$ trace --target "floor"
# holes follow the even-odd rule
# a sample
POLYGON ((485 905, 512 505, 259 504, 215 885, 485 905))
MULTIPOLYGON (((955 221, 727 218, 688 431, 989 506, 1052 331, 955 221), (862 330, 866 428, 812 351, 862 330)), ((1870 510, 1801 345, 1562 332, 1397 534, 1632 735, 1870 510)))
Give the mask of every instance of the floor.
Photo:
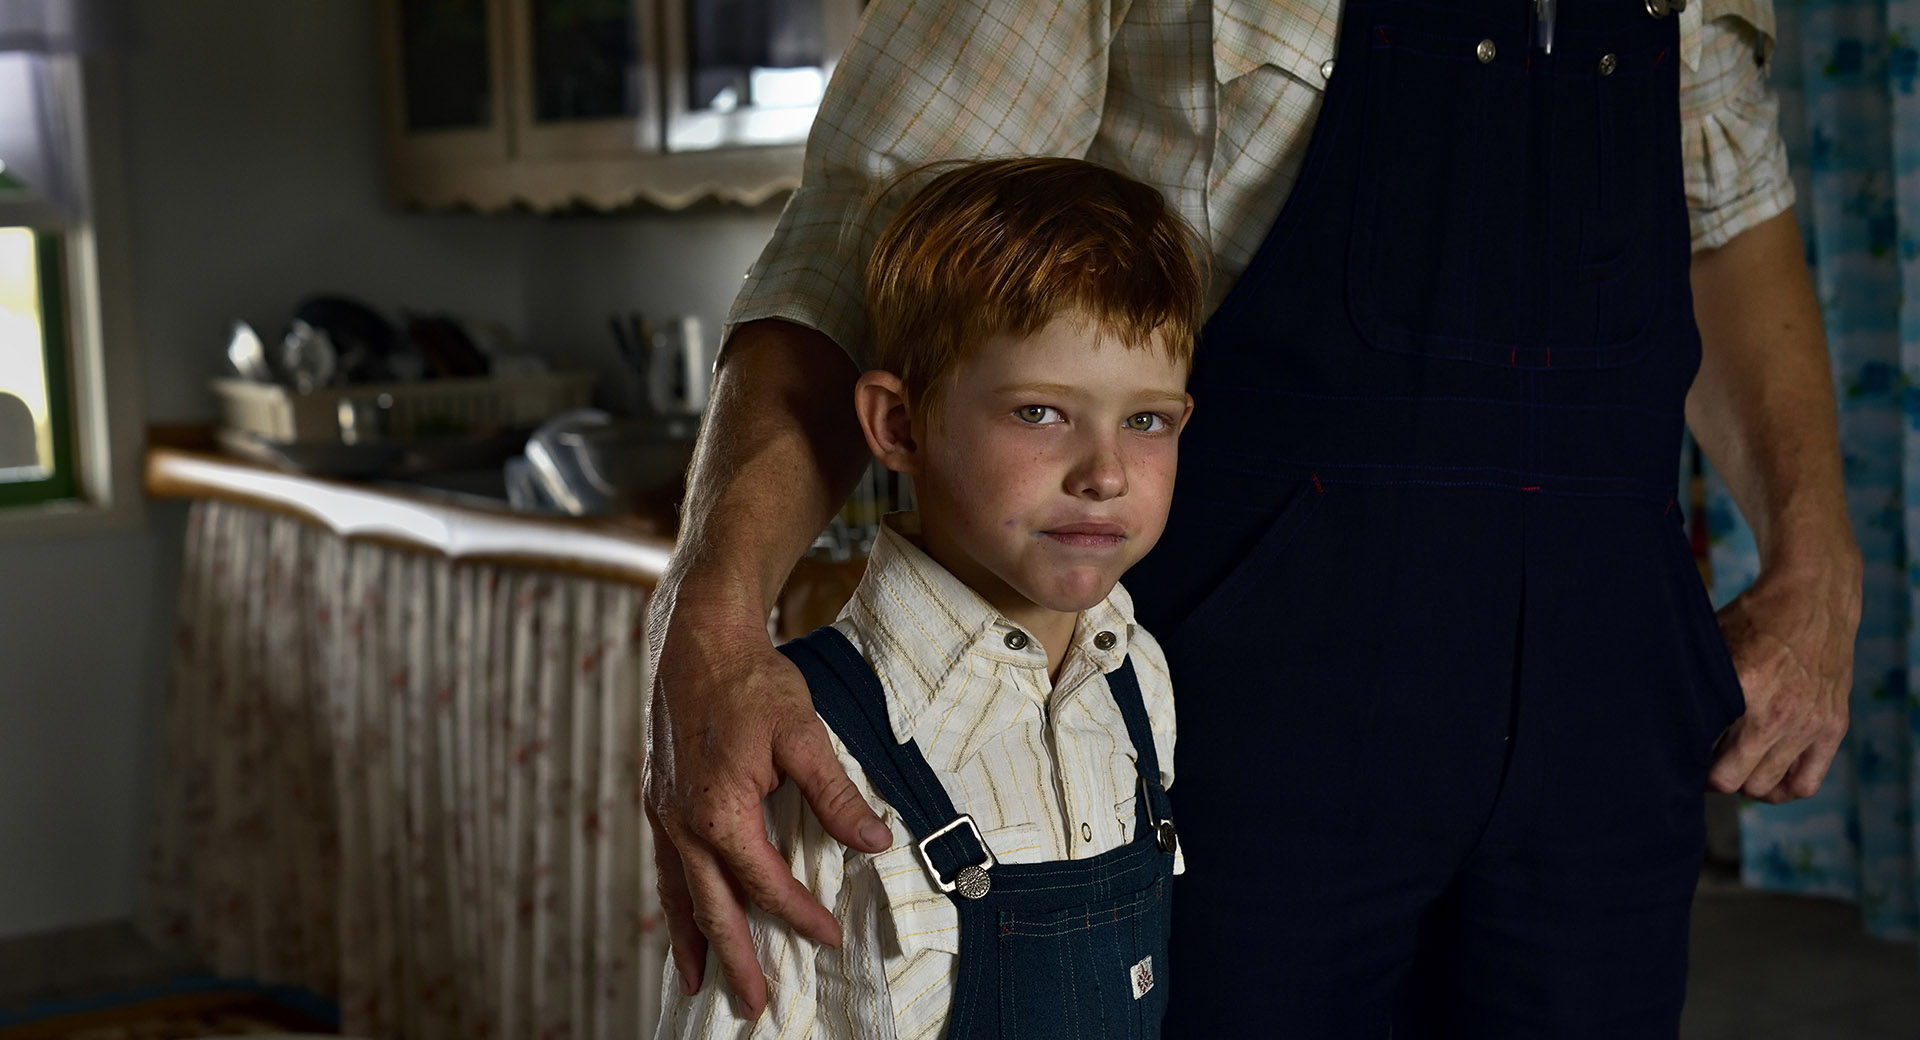
MULTIPOLYGON (((1683 1021, 1682 1040, 1913 1040, 1920 1035, 1920 954, 1912 944, 1885 943, 1862 935, 1854 907, 1842 903, 1754 893, 1710 873, 1704 880, 1695 907, 1690 1001, 1683 1021)), ((127 925, 108 925, 0 943, 0 1016, 39 1002, 130 990, 161 982, 193 969, 189 961, 155 952, 127 925)))

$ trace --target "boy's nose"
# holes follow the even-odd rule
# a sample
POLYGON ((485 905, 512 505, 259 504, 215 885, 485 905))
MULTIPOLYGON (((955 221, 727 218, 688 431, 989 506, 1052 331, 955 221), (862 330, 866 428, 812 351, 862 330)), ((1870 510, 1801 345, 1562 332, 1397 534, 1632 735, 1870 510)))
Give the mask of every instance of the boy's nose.
POLYGON ((1126 470, 1116 446, 1109 442, 1092 446, 1088 454, 1070 476, 1070 491, 1076 495, 1098 501, 1114 498, 1125 494, 1127 490, 1126 470))

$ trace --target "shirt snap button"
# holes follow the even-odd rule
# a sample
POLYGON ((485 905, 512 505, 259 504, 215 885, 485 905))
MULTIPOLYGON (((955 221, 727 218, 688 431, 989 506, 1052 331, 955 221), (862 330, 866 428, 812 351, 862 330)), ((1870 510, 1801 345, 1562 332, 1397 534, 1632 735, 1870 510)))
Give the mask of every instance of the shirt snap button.
POLYGON ((1083 841, 1091 842, 1092 838, 1091 828, 1089 823, 1083 822, 1081 826, 1081 830, 1083 841))
POLYGON ((1644 0, 1645 8, 1649 15, 1657 19, 1666 17, 1673 10, 1668 0, 1644 0))
POLYGON ((1094 645, 1101 650, 1111 650, 1117 643, 1117 637, 1111 631, 1101 631, 1094 637, 1094 645))
POLYGON ((1319 68, 1324 80, 1329 80, 1335 68, 1335 59, 1329 59, 1322 62, 1319 68))
POLYGON ((1600 60, 1598 70, 1600 75, 1605 76, 1611 75, 1617 69, 1617 57, 1613 54, 1609 53, 1602 56, 1600 60))
POLYGON ((1017 629, 1007 633, 1004 640, 1006 647, 1015 651, 1021 651, 1027 648, 1030 642, 1029 637, 1023 632, 1017 629))
MULTIPOLYGON (((1483 39, 1478 45, 1475 52, 1480 62, 1489 63, 1495 58, 1497 51, 1495 43, 1490 39, 1483 39)), ((1658 0, 1663 4, 1666 0, 1658 0)), ((1655 0, 1648 0, 1649 4, 1655 0)))

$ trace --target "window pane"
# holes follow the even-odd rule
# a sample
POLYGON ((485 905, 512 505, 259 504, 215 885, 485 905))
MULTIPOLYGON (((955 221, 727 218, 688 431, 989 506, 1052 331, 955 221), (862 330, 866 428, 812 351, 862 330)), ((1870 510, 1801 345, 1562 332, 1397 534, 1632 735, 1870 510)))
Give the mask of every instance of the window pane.
POLYGON ((55 466, 40 291, 34 231, 24 228, 0 228, 0 484, 43 480, 53 475, 55 466))

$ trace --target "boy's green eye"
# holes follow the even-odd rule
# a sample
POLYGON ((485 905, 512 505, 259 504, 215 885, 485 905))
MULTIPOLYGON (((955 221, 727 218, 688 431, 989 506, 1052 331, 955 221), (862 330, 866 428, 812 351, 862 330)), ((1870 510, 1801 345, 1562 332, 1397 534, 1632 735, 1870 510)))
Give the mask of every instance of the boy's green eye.
POLYGON ((1129 418, 1125 423, 1128 428, 1137 432, 1156 432, 1163 427, 1164 418, 1156 413, 1140 413, 1129 418))
POLYGON ((1056 411, 1052 408, 1047 406, 1029 405, 1017 409, 1015 414, 1026 423, 1039 424, 1044 422, 1056 411))

